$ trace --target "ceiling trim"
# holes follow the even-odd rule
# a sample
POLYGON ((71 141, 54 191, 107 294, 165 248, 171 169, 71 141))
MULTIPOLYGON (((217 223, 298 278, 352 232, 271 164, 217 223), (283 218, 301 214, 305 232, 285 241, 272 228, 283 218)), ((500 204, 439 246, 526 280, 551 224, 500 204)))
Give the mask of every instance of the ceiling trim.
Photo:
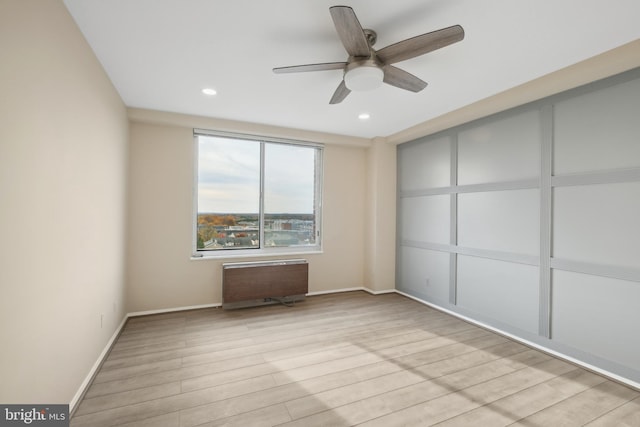
POLYGON ((223 119, 144 109, 128 107, 127 111, 129 122, 204 129, 275 138, 283 138, 318 143, 369 148, 372 144, 372 139, 290 128, 223 119))

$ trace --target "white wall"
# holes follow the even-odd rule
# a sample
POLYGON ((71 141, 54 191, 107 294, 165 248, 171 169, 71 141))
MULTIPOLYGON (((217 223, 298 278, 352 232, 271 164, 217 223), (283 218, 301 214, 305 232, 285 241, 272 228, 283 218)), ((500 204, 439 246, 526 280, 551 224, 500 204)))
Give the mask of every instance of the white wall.
MULTIPOLYGON (((192 249, 193 181, 193 127, 203 127, 202 118, 180 116, 179 125, 169 115, 146 112, 151 116, 160 118, 159 122, 134 121, 131 125, 128 263, 128 311, 133 312, 221 303, 221 262, 242 261, 236 258, 223 260, 191 260, 192 249)), ((366 190, 367 147, 327 144, 324 151, 323 216, 323 253, 303 256, 309 261, 310 293, 365 286, 365 226, 367 222, 366 190)), ((212 126, 219 130, 220 123, 212 122, 212 126)), ((247 125, 246 132, 253 131, 247 125)), ((234 131, 243 131, 241 126, 234 131)))
POLYGON ((636 338, 640 333, 640 312, 636 306, 640 289, 640 125, 637 115, 640 110, 640 68, 627 73, 398 146, 399 205, 398 289, 411 295, 630 380, 640 383, 640 347, 636 338))
POLYGON ((0 200, 0 403, 70 403, 124 316, 124 247, 128 123, 125 107, 61 1, 53 0, 2 0, 0 8, 0 200))

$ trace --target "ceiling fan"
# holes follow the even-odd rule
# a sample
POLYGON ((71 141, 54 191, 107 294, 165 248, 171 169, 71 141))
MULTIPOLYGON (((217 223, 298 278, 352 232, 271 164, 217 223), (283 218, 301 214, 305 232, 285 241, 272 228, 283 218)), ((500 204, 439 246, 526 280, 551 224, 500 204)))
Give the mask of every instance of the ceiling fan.
POLYGON ((376 88, 383 82, 399 88, 414 92, 418 92, 426 87, 427 83, 415 76, 391 64, 419 56, 457 42, 464 38, 464 30, 460 25, 456 25, 410 38, 388 46, 376 51, 371 47, 375 44, 377 36, 375 31, 362 28, 352 8, 347 6, 332 6, 329 10, 338 34, 349 56, 346 62, 335 62, 292 66, 273 68, 275 74, 343 69, 343 79, 330 100, 330 104, 336 104, 341 102, 348 96, 351 91, 368 90, 376 88))

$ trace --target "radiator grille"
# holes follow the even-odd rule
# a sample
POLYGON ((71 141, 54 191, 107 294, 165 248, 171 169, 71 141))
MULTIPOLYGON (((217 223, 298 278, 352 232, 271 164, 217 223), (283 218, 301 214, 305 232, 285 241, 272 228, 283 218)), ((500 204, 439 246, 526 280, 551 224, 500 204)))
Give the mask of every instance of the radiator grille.
POLYGON ((290 260, 255 262, 227 263, 223 264, 223 275, 222 286, 223 290, 222 305, 224 309, 246 307, 284 302, 288 303, 303 300, 308 292, 308 264, 306 260, 290 260))

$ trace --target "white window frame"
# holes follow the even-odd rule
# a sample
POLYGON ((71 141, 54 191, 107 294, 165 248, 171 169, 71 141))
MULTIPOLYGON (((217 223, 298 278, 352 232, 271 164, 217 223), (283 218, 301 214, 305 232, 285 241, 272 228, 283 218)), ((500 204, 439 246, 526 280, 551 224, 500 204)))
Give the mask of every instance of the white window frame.
POLYGON ((192 199, 193 203, 192 222, 192 260, 209 259, 260 257, 284 255, 300 255, 318 253, 322 253, 322 198, 323 176, 323 144, 294 140, 202 129, 193 129, 193 157, 194 161, 193 190, 192 199), (212 136, 226 138, 257 141, 261 143, 260 168, 259 218, 260 224, 260 248, 234 249, 202 250, 197 248, 198 225, 198 173, 199 163, 198 136, 212 136), (316 239, 314 245, 308 245, 281 247, 264 247, 264 185, 265 163, 264 147, 265 143, 274 144, 282 144, 315 148, 317 152, 315 159, 315 215, 316 239))

